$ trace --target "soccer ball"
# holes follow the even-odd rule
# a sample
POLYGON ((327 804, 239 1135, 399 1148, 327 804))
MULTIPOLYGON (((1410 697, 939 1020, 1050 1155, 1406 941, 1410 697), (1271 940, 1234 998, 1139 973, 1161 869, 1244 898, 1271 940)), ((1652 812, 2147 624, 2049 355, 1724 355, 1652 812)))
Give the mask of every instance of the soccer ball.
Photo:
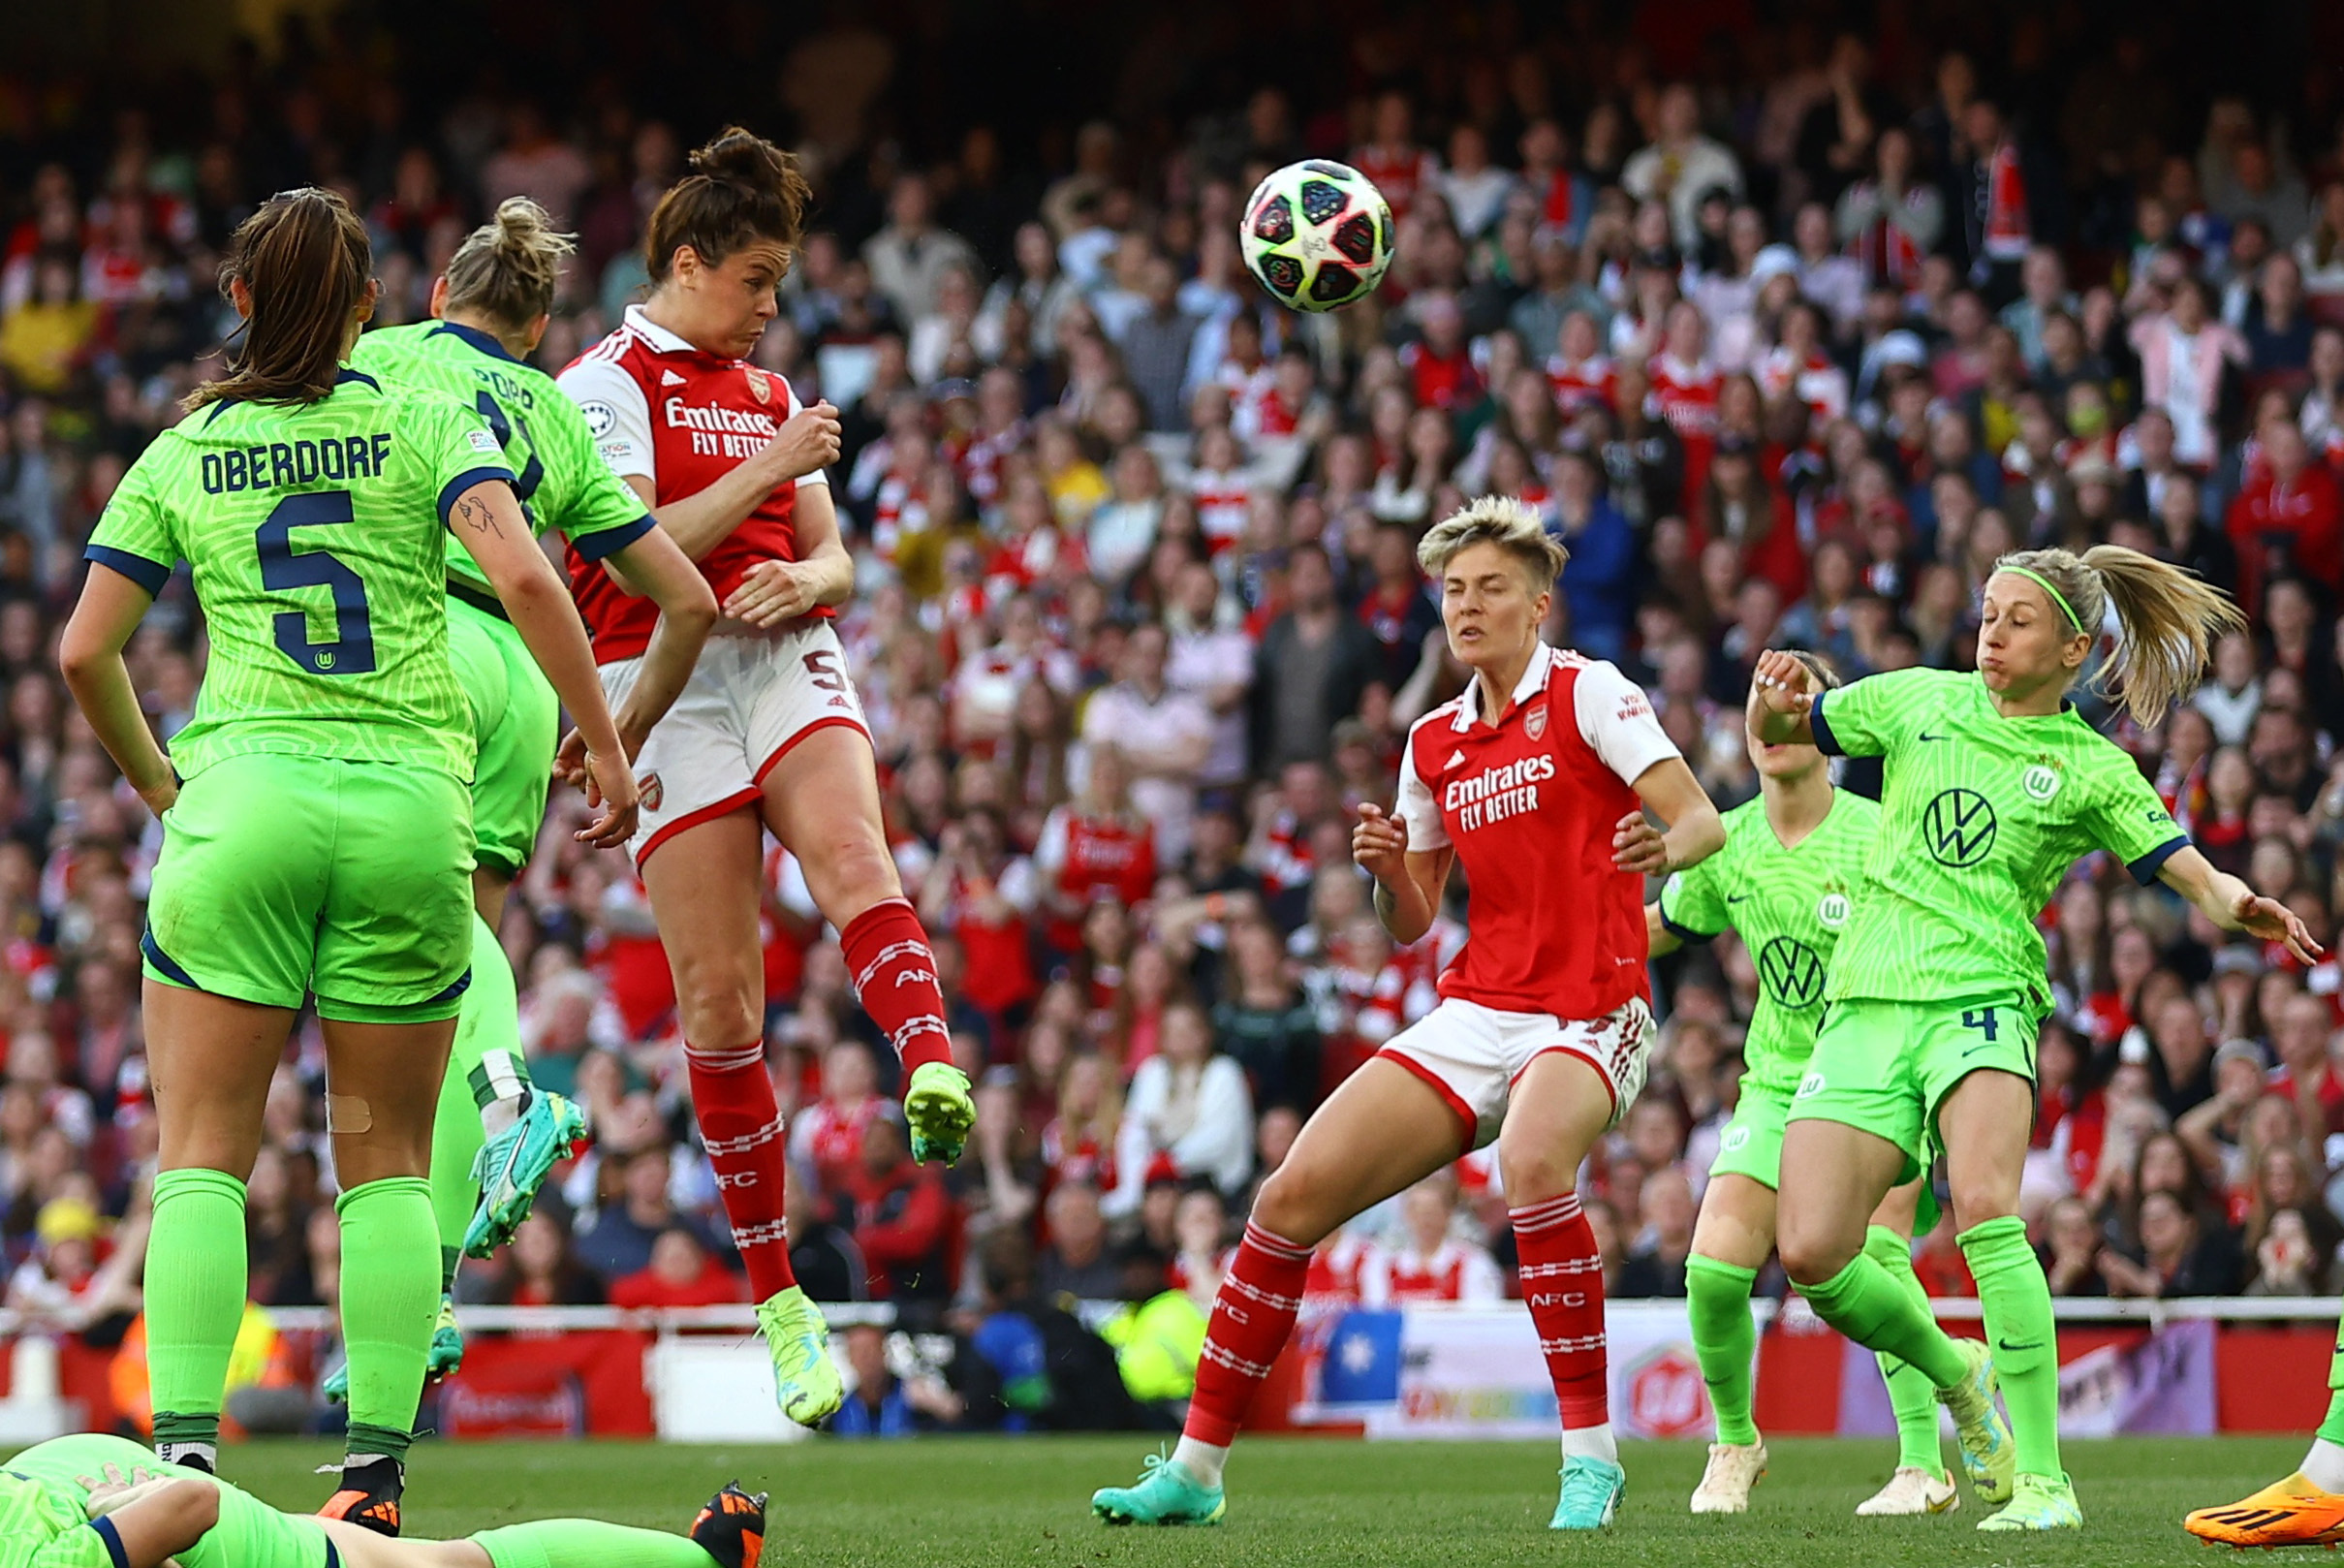
POLYGON ((1297 310, 1322 312, 1340 308, 1365 298, 1379 283, 1392 257, 1392 220, 1387 200, 1362 173, 1344 164, 1315 158, 1282 168, 1266 176, 1247 201, 1240 233, 1241 253, 1250 271, 1274 299, 1297 310))

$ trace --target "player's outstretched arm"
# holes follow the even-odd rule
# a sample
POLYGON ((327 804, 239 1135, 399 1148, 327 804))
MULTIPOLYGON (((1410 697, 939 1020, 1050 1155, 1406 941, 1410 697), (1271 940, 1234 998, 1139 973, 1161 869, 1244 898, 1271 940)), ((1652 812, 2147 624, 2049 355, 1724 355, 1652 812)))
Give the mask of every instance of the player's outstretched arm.
POLYGON ((1812 672, 1801 661, 1780 650, 1764 650, 1756 663, 1746 711, 1747 728, 1753 737, 1765 744, 1814 744, 1810 714, 1815 695, 1812 672))
POLYGON ((1625 814, 1615 826, 1614 862, 1620 869, 1664 876, 1695 865, 1724 846, 1726 835, 1720 815, 1683 759, 1672 756, 1649 766, 1632 786, 1646 810, 1625 814), (1644 813, 1659 817, 1666 829, 1656 829, 1644 813))
MULTIPOLYGON (((683 689, 719 613, 712 588, 694 563, 661 528, 655 527, 615 553, 611 561, 634 590, 647 596, 658 606, 661 617, 647 646, 640 673, 613 718, 630 761, 683 689)), ((582 741, 577 765, 583 764, 582 741)))
POLYGON ((139 795, 158 816, 176 800, 177 781, 169 760, 147 724, 122 654, 154 597, 143 587, 110 566, 92 564, 79 600, 63 633, 59 656, 62 675, 97 737, 139 795))
POLYGON ((2194 845, 2184 845, 2165 861, 2158 872, 2159 880, 2182 895, 2222 929, 2244 932, 2266 941, 2281 942, 2297 960, 2307 965, 2315 964, 2324 950, 2313 940, 2303 921, 2280 901, 2258 894, 2241 878, 2216 869, 2194 845))
POLYGON ((604 807, 604 815, 578 834, 580 840, 601 848, 622 843, 633 833, 637 815, 637 793, 633 773, 602 689, 582 622, 569 594, 543 552, 507 481, 484 480, 465 490, 449 510, 448 519, 487 578, 537 663, 575 720, 587 749, 588 801, 604 807))

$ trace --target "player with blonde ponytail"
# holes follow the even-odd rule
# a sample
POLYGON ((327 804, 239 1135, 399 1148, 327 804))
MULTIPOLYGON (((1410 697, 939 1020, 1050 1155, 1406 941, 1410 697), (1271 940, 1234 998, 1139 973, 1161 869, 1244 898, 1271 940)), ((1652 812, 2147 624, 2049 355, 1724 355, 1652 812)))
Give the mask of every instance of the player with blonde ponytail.
POLYGON ((2050 1007, 2043 941, 2033 923, 2076 860, 2097 849, 2114 855, 2142 886, 2162 881, 2221 928, 2282 944, 2308 964, 2320 950, 2293 912, 2214 866, 2189 843, 2131 757, 2086 725, 2068 700, 2112 611, 2115 647, 2095 677, 2135 719, 2151 724, 2195 687, 2214 641, 2242 622, 2235 605, 2190 574, 2127 549, 2102 545, 2079 556, 2055 549, 2006 555, 1985 582, 1975 673, 1905 670, 1821 693, 1809 668, 1785 651, 1762 654, 1748 707, 1749 731, 1763 744, 1810 741, 1827 753, 1885 758, 1881 828, 1825 985, 1829 1011, 1793 1102, 1782 1156, 1777 1238, 1784 1268, 1818 1313, 1851 1338, 1921 1369, 1958 1418, 1985 1407, 1998 1385, 2009 1408, 2011 1438, 1964 1419, 1960 1433, 1965 1466, 1984 1490, 2013 1499, 1979 1527, 1995 1531, 2079 1527, 2082 1519, 2057 1453, 2057 1351, 2047 1285, 2016 1209, 2033 1113, 2036 1030, 2050 1007), (1864 1248, 1867 1220, 1883 1196, 1944 1151, 1959 1241, 1978 1286, 1988 1342, 1953 1341, 1864 1248))
MULTIPOLYGON (((486 1256, 517 1228, 547 1176, 583 1132, 583 1116, 562 1097, 533 1087, 519 1039, 516 983, 497 934, 510 886, 529 858, 545 816, 561 709, 465 544, 451 533, 445 554, 449 654, 463 691, 478 760, 470 789, 476 840, 471 932, 472 968, 434 1121, 430 1179, 440 1240, 442 1302, 428 1367, 442 1377, 460 1364, 463 1345, 453 1308, 453 1283, 461 1255, 486 1256)), ((662 612, 641 678, 613 709, 629 762, 685 684, 717 612, 713 594, 695 567, 600 458, 583 414, 546 373, 526 363, 547 329, 562 265, 575 247, 533 200, 511 197, 459 245, 430 292, 431 321, 365 332, 353 362, 388 383, 451 398, 492 433, 516 475, 515 491, 533 528, 559 530, 586 559, 605 560, 662 612)), ((337 1402, 346 1396, 347 1367, 329 1373, 323 1392, 337 1402)))

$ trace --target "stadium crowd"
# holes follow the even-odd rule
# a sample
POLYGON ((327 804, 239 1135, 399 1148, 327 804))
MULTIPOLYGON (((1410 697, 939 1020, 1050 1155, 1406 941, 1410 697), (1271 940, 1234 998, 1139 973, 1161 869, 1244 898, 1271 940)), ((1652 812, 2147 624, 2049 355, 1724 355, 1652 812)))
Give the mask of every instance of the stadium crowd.
MULTIPOLYGON (((1842 674, 1968 662, 1981 577, 2013 547, 2115 541, 2179 560, 2235 593, 2253 615, 2195 702, 2155 732, 2118 732, 2206 854, 2333 934, 2344 788, 2336 605, 2344 564, 2344 117, 2319 78, 2249 99, 2184 85, 2166 28, 2071 37, 2030 10, 1998 63, 1943 40, 1787 27, 1630 28, 1595 47, 1364 35, 1323 95, 1262 86, 1187 119, 1098 119, 1027 147, 974 120, 953 144, 897 141, 889 115, 913 85, 887 35, 843 21, 788 47, 774 119, 816 172, 817 219, 756 360, 843 410, 846 448, 831 477, 861 578, 841 628, 870 717, 899 865, 928 926, 982 1113, 966 1158, 947 1172, 911 1164, 884 1051, 791 862, 773 852, 767 907, 768 1057, 793 1119, 795 1267, 813 1293, 936 1313, 1042 1295, 1209 1302, 1234 1217, 1332 1084, 1428 1007, 1467 914, 1394 951, 1347 855, 1350 806, 1388 800, 1407 724, 1461 687, 1412 549, 1426 523, 1490 490, 1532 501, 1573 552, 1550 635, 1629 671, 1721 806, 1756 793, 1740 724, 1751 658, 1769 644, 1820 649, 1842 674), (1267 169, 1304 153, 1347 158, 1380 183, 1397 218, 1397 259, 1378 298, 1333 319, 1270 309, 1237 259, 1242 198, 1267 169)), ((199 112, 170 121, 96 93, 33 112, 29 84, 0 78, 0 1221, 14 1305, 90 1323, 133 1303, 140 1190, 154 1148, 139 1025, 141 898, 158 834, 63 699, 50 649, 90 525, 126 465, 220 353, 214 258, 258 196, 304 180, 343 189, 373 228, 385 323, 416 319, 452 246, 502 196, 533 195, 582 237, 542 361, 554 369, 601 336, 643 279, 640 222, 701 126, 636 116, 609 91, 555 108, 487 90, 343 93, 364 34, 296 32, 208 82, 199 112)), ((2054 995, 2026 1208, 2057 1294, 2320 1295, 2344 1285, 2344 971, 2229 942, 2094 860, 2044 913, 2054 995)), ((571 843, 581 802, 561 795, 506 922, 534 1075, 588 1109, 595 1137, 505 1256, 463 1276, 465 1300, 656 1304, 741 1300, 707 1169, 692 1139, 667 962, 629 866, 571 843)), ((1583 1184, 1616 1297, 1681 1295, 1697 1195, 1734 1096, 1757 973, 1732 938, 1656 967, 1665 1028, 1649 1083, 1583 1184)), ((1512 1287, 1511 1238, 1488 1164, 1471 1158, 1323 1249, 1312 1291, 1328 1300, 1494 1299, 1512 1287)), ((331 1301, 333 1231, 314 1029, 283 1070, 251 1190, 253 1290, 266 1305, 331 1301)), ((165 737, 189 715, 203 655, 184 578, 160 600, 132 663, 165 737)), ((1948 1224, 1917 1243, 1932 1292, 1969 1290, 1948 1224)))

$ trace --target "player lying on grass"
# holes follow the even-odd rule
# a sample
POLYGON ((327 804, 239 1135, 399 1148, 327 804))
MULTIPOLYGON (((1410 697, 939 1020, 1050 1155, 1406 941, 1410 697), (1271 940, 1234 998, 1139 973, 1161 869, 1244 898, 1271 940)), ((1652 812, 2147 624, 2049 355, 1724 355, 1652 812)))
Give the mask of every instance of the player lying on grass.
POLYGON ((0 1568, 757 1568, 765 1531, 765 1498, 730 1485, 708 1501, 685 1537, 585 1520, 551 1520, 499 1527, 457 1541, 396 1540, 345 1521, 284 1513, 197 1469, 170 1464, 126 1439, 92 1434, 55 1439, 25 1450, 0 1470, 0 1568))
MULTIPOLYGON (((533 1087, 520 1045, 516 980, 497 934, 511 885, 534 849, 546 810, 560 714, 558 699, 465 544, 451 535, 447 548, 449 650, 471 721, 478 759, 470 790, 475 832, 471 984, 463 996, 433 1131, 430 1182, 440 1237, 443 1297, 427 1372, 444 1377, 461 1363, 462 1343, 452 1301, 460 1257, 485 1257, 513 1235, 556 1163, 584 1133, 583 1115, 564 1098, 533 1087)), ((531 200, 511 197, 456 249, 431 292, 432 320, 363 333, 353 365, 389 384, 446 394, 485 421, 516 475, 515 491, 534 528, 559 530, 583 559, 605 562, 659 612, 641 675, 612 715, 631 758, 684 686, 718 611, 708 582, 600 457, 584 416, 548 375, 523 362, 546 331, 561 265, 574 248, 531 200)), ((323 1392, 335 1402, 347 1397, 347 1367, 329 1374, 323 1392)))
MULTIPOLYGON (((1752 956, 1760 987, 1744 1047, 1746 1070, 1703 1197, 1687 1268, 1688 1309, 1695 1347, 1716 1415, 1718 1436, 1690 1507, 1696 1514, 1743 1512, 1768 1457, 1752 1418, 1756 1334, 1749 1304, 1756 1274, 1773 1249, 1782 1135, 1822 1019, 1825 976, 1849 917, 1880 819, 1876 802, 1833 788, 1828 762, 1811 745, 1764 743, 1747 741, 1761 783, 1760 798, 1724 813, 1727 843, 1717 855, 1671 878, 1644 913, 1655 956, 1735 928, 1752 956)), ((1899 1463, 1886 1487, 1856 1509, 1862 1516, 1936 1514, 1957 1507, 1959 1497, 1942 1462, 1937 1399, 1926 1378, 1893 1357, 1878 1358, 1899 1431, 1899 1463)), ((1920 1183, 1893 1189, 1872 1217, 1863 1245, 1910 1295, 1926 1301, 1909 1253, 1920 1183)), ((1826 690, 1839 684, 1828 665, 1812 653, 1794 653, 1826 690)))
POLYGON ((1778 650, 1761 655, 1746 720, 1761 742, 1812 742, 1828 753, 1885 757, 1886 785, 1880 832, 1825 986, 1830 1008, 1793 1103, 1782 1160, 1777 1243, 1786 1270, 1820 1316, 1854 1340, 1920 1367, 1959 1418, 1986 1411, 1998 1377, 2010 1410, 2011 1442, 1965 1425, 1964 1461, 1999 1485, 2015 1472, 2013 1501, 1979 1526, 1993 1531, 2079 1527, 2082 1516, 2059 1459, 2056 1341, 2047 1283, 2016 1207, 2035 1107, 2035 1037, 2048 1006, 2044 942, 2034 923, 2077 859, 2107 851, 2143 886, 2162 880, 2218 927, 2283 944, 2308 966, 2316 949, 2299 918, 2209 863, 2179 830, 2132 757, 2086 725, 2067 700, 2111 609, 2120 631, 2103 674, 2136 721, 2149 727, 2198 683, 2211 641, 2243 623, 2235 604, 2192 575, 2125 548, 2101 546, 2081 555, 2047 549, 2003 557, 1985 586, 1976 674, 1917 670, 1877 675, 1824 693, 1801 662, 1778 650), (1947 1155, 1960 1245, 1976 1282, 1990 1346, 1951 1339, 1864 1246, 1867 1222, 1890 1188, 1915 1176, 1937 1146, 1947 1155))
POLYGON ((1718 815, 1637 687, 1611 665, 1550 649, 1539 637, 1566 553, 1522 502, 1486 497, 1432 527, 1418 557, 1438 583, 1449 647, 1474 676, 1462 696, 1419 719, 1407 738, 1395 813, 1361 805, 1353 857, 1375 878, 1378 916, 1400 944, 1428 931, 1453 867, 1461 862, 1473 889, 1469 944, 1440 981, 1442 1003, 1353 1074, 1312 1116, 1261 1193, 1215 1301, 1184 1431, 1174 1454, 1132 1487, 1100 1490, 1093 1510, 1109 1522, 1210 1523, 1223 1517, 1222 1468, 1235 1434, 1296 1322, 1312 1249, 1342 1223, 1495 1138, 1524 1294, 1559 1405, 1564 1461, 1553 1529, 1596 1529, 1611 1522, 1625 1483, 1609 1421, 1602 1260, 1574 1188, 1584 1155, 1642 1088, 1650 1022, 1641 877, 1692 866, 1724 842, 1718 815))

